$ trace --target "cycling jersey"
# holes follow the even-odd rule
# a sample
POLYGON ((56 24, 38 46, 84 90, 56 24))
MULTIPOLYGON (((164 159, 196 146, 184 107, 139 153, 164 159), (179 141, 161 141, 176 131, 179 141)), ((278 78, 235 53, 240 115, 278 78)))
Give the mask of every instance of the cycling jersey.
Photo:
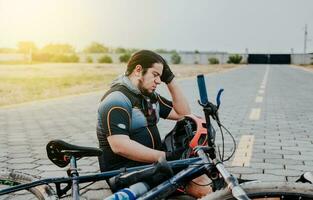
POLYGON ((172 102, 156 93, 154 93, 149 97, 142 95, 138 88, 133 85, 127 76, 122 76, 113 82, 110 90, 105 95, 99 105, 98 113, 97 134, 100 148, 102 149, 104 153, 99 159, 100 167, 101 171, 105 171, 122 168, 123 167, 129 167, 147 164, 131 160, 119 155, 115 154, 112 150, 108 142, 107 137, 111 135, 128 135, 130 139, 150 148, 158 150, 162 150, 162 145, 160 135, 157 126, 160 117, 163 118, 167 118, 172 108, 172 102))

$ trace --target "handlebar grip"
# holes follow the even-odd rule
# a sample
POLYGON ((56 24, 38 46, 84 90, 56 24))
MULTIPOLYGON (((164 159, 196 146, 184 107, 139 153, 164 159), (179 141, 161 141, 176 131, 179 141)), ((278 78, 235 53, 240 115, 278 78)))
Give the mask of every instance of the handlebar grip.
POLYGON ((197 80, 200 97, 200 100, 201 104, 206 104, 208 103, 208 99, 206 87, 205 82, 204 75, 203 74, 197 75, 197 80))

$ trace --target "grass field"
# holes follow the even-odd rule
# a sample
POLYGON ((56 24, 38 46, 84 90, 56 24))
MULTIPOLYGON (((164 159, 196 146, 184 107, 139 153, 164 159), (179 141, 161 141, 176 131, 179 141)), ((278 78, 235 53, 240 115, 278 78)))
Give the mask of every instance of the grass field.
POLYGON ((313 70, 313 64, 309 65, 300 65, 301 67, 313 70))
MULTIPOLYGON (((83 93, 107 89, 111 81, 119 74, 123 73, 126 69, 126 65, 116 64, 78 64, 44 64, 20 65, 0 64, 0 106, 15 104, 42 99, 50 98, 83 93)), ((210 73, 223 71, 235 67, 235 65, 172 65, 171 67, 177 77, 181 78, 193 76, 200 73, 210 73)))

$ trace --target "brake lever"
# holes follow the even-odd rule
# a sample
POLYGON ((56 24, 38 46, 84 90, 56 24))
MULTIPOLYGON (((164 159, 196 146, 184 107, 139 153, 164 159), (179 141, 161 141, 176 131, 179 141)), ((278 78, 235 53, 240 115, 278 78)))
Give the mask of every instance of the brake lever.
POLYGON ((219 107, 221 103, 220 99, 221 95, 224 90, 225 89, 221 88, 218 93, 216 98, 217 108, 218 110, 219 108, 219 107))

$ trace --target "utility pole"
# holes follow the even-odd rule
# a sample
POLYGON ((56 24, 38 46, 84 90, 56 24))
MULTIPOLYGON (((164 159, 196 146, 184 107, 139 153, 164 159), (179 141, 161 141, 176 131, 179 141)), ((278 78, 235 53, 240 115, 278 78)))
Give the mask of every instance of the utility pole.
POLYGON ((308 35, 307 28, 307 24, 305 24, 305 28, 304 37, 304 54, 306 54, 307 46, 307 33, 308 35))

